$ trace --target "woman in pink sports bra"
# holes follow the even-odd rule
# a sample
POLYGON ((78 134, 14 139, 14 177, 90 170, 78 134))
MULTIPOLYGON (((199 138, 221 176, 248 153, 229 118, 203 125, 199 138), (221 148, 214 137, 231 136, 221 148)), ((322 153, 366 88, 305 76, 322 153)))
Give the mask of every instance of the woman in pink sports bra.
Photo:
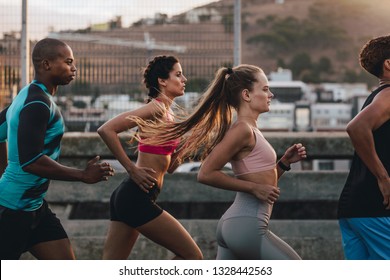
POLYGON ((260 68, 249 65, 242 65, 232 69, 221 68, 214 79, 223 83, 223 90, 209 89, 216 94, 226 96, 226 105, 234 108, 237 113, 237 119, 219 142, 205 159, 198 174, 198 180, 203 183, 215 187, 237 192, 235 200, 219 221, 217 229, 217 236, 218 246, 217 259, 300 259, 299 255, 285 242, 269 230, 268 226, 273 204, 279 197, 278 179, 286 171, 290 169, 290 164, 298 161, 306 157, 305 147, 299 143, 288 148, 283 156, 278 162, 275 151, 263 136, 257 127, 257 120, 260 114, 269 111, 273 95, 269 88, 267 77, 260 68), (231 163, 235 177, 228 176, 220 170, 227 162, 231 163))
POLYGON ((164 174, 175 169, 176 163, 172 158, 175 154, 175 150, 178 143, 178 138, 160 142, 157 146, 144 143, 147 132, 147 125, 142 127, 137 138, 139 141, 137 161, 135 164, 130 160, 120 142, 118 134, 134 127, 138 124, 159 123, 173 122, 173 114, 170 106, 175 98, 184 94, 186 79, 182 72, 182 68, 177 58, 172 56, 156 56, 148 65, 144 71, 144 82, 149 91, 149 101, 145 106, 130 112, 123 113, 106 122, 97 131, 118 161, 123 165, 129 175, 112 193, 110 201, 110 224, 103 252, 103 259, 127 259, 140 233, 151 240, 165 247, 175 254, 175 259, 203 259, 202 253, 190 235, 179 222, 156 203, 156 199, 163 185, 164 174))
POLYGON ((200 101, 199 105, 185 121, 165 125, 165 129, 160 129, 155 141, 165 139, 172 139, 183 136, 187 132, 185 144, 179 149, 179 157, 198 156, 203 162, 197 178, 200 182, 214 187, 237 192, 235 201, 219 221, 217 232, 218 250, 216 259, 300 259, 299 255, 286 243, 270 231, 268 226, 273 204, 279 197, 278 179, 286 171, 290 170, 290 164, 306 158, 306 151, 304 146, 300 143, 292 145, 278 161, 274 150, 257 128, 257 120, 260 114, 269 111, 273 95, 269 88, 267 77, 259 67, 243 64, 232 69, 223 67, 218 70, 214 79, 200 101), (227 162, 231 162, 235 176, 230 176, 221 170, 227 162), (233 109, 237 114, 237 120, 232 124, 233 109))

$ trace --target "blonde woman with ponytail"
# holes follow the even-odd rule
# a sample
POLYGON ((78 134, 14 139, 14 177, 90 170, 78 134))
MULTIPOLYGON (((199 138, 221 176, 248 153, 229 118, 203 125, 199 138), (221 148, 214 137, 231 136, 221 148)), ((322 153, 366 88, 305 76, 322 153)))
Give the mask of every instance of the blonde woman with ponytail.
POLYGON ((271 259, 300 260, 299 255, 286 243, 269 230, 268 225, 273 205, 279 197, 280 191, 278 184, 278 180, 282 174, 290 169, 290 164, 294 163, 306 158, 306 149, 300 142, 288 148, 282 157, 277 161, 275 152, 258 128, 257 123, 259 115, 270 110, 271 101, 274 96, 270 90, 266 75, 259 67, 244 64, 233 68, 220 68, 193 113, 183 121, 157 125, 152 129, 158 129, 159 133, 147 141, 151 143, 158 143, 166 140, 183 139, 177 153, 179 162, 184 159, 194 157, 198 158, 203 161, 198 176, 199 182, 218 188, 237 192, 236 197, 232 205, 224 214, 218 223, 217 234, 218 248, 217 259, 271 259), (221 170, 228 161, 232 164, 234 176, 225 173, 221 170), (233 124, 233 112, 237 114, 233 124))

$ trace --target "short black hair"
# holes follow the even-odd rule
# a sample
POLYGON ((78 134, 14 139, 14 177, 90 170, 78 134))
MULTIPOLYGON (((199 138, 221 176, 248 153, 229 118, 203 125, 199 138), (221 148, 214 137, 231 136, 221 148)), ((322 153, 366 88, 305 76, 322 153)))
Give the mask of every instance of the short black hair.
POLYGON ((37 42, 33 49, 32 54, 32 59, 34 67, 36 70, 38 68, 40 63, 45 59, 49 60, 53 60, 60 56, 61 55, 58 51, 59 47, 64 47, 68 46, 67 44, 59 40, 51 38, 46 38, 37 42))

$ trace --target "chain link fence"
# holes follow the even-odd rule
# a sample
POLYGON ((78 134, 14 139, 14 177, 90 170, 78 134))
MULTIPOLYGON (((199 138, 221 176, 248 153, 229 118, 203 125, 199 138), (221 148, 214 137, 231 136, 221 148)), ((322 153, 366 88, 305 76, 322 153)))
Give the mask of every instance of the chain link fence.
MULTIPOLYGON (((230 1, 228 5, 213 1, 195 1, 193 5, 184 5, 182 1, 157 1, 125 1, 113 0, 108 3, 101 1, 27 1, 27 30, 31 51, 37 41, 45 37, 57 38, 72 46, 78 70, 76 80, 69 85, 60 88, 56 99, 62 109, 68 131, 94 131, 96 127, 114 115, 141 105, 146 96, 142 82, 142 70, 150 59, 159 54, 174 55, 179 58, 188 81, 186 86, 187 96, 181 100, 183 106, 192 107, 191 100, 197 99, 197 94, 204 91, 219 66, 233 66, 234 36, 233 30, 234 2, 230 1)), ((21 61, 22 1, 11 2, 0 0, 0 15, 4 21, 0 36, 0 110, 8 105, 23 85, 21 83, 21 61)), ((33 79, 33 69, 30 63, 28 80, 33 79)))

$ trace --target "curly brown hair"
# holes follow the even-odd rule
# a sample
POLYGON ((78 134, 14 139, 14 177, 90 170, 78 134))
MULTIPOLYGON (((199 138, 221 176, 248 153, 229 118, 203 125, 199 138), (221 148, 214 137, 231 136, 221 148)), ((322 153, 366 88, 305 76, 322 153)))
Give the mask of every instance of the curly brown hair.
POLYGON ((167 79, 175 64, 179 62, 178 58, 174 56, 159 55, 159 56, 154 57, 154 59, 149 62, 143 73, 143 82, 149 91, 148 95, 150 99, 158 96, 159 92, 158 78, 167 79))
POLYGON ((388 36, 383 36, 371 39, 365 44, 361 50, 359 57, 359 61, 361 66, 368 72, 373 75, 379 78, 383 75, 383 64, 386 59, 390 59, 390 35, 386 35, 388 36))

